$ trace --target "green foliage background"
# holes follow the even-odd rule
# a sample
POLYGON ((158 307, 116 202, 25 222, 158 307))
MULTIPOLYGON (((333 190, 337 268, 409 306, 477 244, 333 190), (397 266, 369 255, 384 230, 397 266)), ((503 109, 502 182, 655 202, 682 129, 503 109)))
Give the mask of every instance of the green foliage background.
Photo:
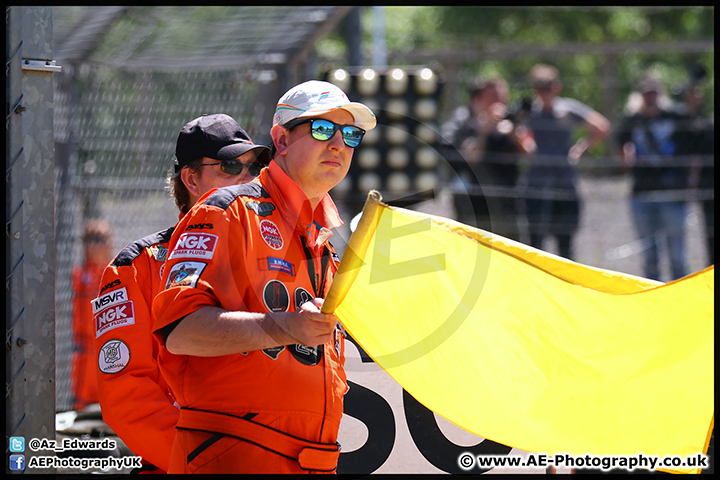
MULTIPOLYGON (((418 50, 433 50, 438 52, 438 62, 444 61, 440 52, 452 52, 456 49, 481 48, 504 45, 536 47, 557 45, 628 44, 670 43, 714 39, 714 6, 662 7, 617 6, 607 7, 572 7, 388 6, 385 11, 387 53, 399 64, 403 64, 403 52, 409 55, 418 50)), ((477 75, 495 73, 503 76, 510 82, 512 101, 530 93, 526 83, 527 73, 534 63, 547 62, 558 66, 565 83, 564 95, 579 98, 597 109, 600 105, 599 86, 603 82, 602 65, 605 57, 594 54, 550 55, 540 56, 530 54, 525 57, 499 58, 465 62, 461 77, 468 82, 477 75)), ((617 84, 624 100, 640 76, 649 70, 659 75, 669 89, 687 82, 689 69, 698 62, 709 72, 703 86, 709 109, 714 103, 714 52, 699 54, 671 53, 639 53, 630 50, 616 57, 617 84)), ((317 52, 346 53, 339 31, 320 40, 317 52)), ((364 45, 371 45, 374 11, 367 6, 363 11, 364 45)), ((615 105, 618 112, 624 105, 615 105)))
MULTIPOLYGON (((652 70, 662 78, 668 90, 684 84, 693 65, 702 64, 709 73, 702 85, 708 115, 714 110, 714 50, 690 54, 674 47, 698 40, 708 43, 714 39, 714 8, 709 6, 665 7, 531 7, 388 6, 360 8, 364 65, 372 63, 373 33, 380 7, 384 16, 386 48, 390 65, 431 65, 456 81, 443 92, 438 123, 444 122, 451 109, 468 100, 467 86, 478 75, 500 74, 510 83, 510 103, 515 105, 532 94, 526 75, 538 61, 558 66, 564 86, 562 94, 580 100, 612 119, 618 119, 636 82, 645 71, 652 70), (636 48, 651 46, 653 53, 636 48), (603 48, 616 53, 599 53, 603 48), (572 46, 573 53, 562 52, 572 46), (512 49, 512 56, 502 53, 512 49)), ((77 170, 80 175, 101 169, 106 177, 148 176, 163 177, 178 127, 201 111, 225 111, 251 127, 258 124, 256 102, 258 84, 251 64, 214 72, 201 66, 189 72, 167 72, 154 68, 157 59, 181 65, 191 57, 200 65, 214 58, 250 58, 254 55, 298 45, 298 19, 312 15, 313 7, 296 7, 303 12, 280 6, 138 6, 129 8, 103 34, 96 48, 76 74, 80 130, 77 170), (146 64, 141 68, 125 69, 114 66, 142 58, 146 64), (148 164, 158 166, 150 172, 148 164)), ((336 28, 318 38, 309 56, 317 65, 316 78, 320 78, 324 68, 347 66, 346 21, 341 21, 336 28)), ((59 44, 72 33, 73 28, 92 7, 54 7, 55 33, 59 44)), ((604 143, 590 154, 600 156, 609 154, 604 143)), ((249 131, 254 138, 262 133, 249 131)))

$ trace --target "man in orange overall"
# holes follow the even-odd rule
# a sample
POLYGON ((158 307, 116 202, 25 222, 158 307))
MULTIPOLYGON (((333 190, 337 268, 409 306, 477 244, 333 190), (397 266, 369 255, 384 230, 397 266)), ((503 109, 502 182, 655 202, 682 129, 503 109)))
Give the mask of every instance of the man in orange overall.
POLYGON ((71 387, 73 398, 73 410, 81 410, 90 404, 99 403, 98 388, 95 371, 95 357, 93 350, 94 329, 92 327, 92 310, 88 302, 97 295, 103 269, 112 256, 112 242, 109 223, 101 219, 92 219, 85 223, 83 238, 84 252, 84 263, 73 267, 72 273, 73 303, 73 317, 72 328, 74 349, 71 359, 71 387))
MULTIPOLYGON (((143 458, 142 473, 164 473, 168 470, 170 453, 179 411, 157 366, 158 345, 151 335, 152 320, 151 313, 152 299, 161 289, 161 274, 170 238, 175 226, 130 243, 104 270, 99 296, 92 302, 94 326, 95 367, 93 371, 100 389, 100 401, 104 420, 135 454, 143 458)), ((256 145, 234 119, 224 114, 200 116, 184 126, 177 140, 175 172, 168 178, 172 193, 183 217, 201 195, 215 188, 243 183, 252 179, 269 160, 269 148, 256 145)))
POLYGON ((181 408, 169 473, 335 473, 340 449, 337 438, 347 384, 344 369, 343 337, 335 316, 320 313, 320 307, 337 268, 337 257, 329 241, 332 229, 342 224, 335 206, 327 193, 347 175, 353 152, 367 129, 375 128, 376 118, 366 105, 350 102, 342 90, 327 82, 309 81, 292 88, 280 99, 273 120, 274 161, 251 183, 216 190, 203 198, 177 226, 171 240, 163 278, 165 289, 153 300, 154 332, 160 343, 159 365, 181 408))

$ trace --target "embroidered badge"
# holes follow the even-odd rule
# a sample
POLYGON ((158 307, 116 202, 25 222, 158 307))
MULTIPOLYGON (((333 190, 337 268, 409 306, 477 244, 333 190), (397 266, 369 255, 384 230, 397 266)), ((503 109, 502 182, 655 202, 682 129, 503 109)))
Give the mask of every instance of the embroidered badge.
POLYGON ((217 244, 218 236, 210 234, 188 233, 184 233, 179 237, 178 241, 168 259, 181 258, 193 258, 212 259, 217 244))
POLYGON ((130 358, 130 351, 127 345, 122 340, 114 339, 106 342, 101 348, 98 357, 98 369, 104 373, 111 374, 119 373, 129 364, 130 358))
POLYGON ((261 203, 256 201, 250 201, 246 202, 246 207, 251 210, 255 212, 259 216, 263 217, 269 215, 274 211, 276 207, 272 203, 266 202, 261 203))
POLYGON ((289 262, 283 259, 272 257, 267 257, 267 269, 270 270, 282 272, 294 276, 294 266, 289 262))
POLYGON ((283 247, 284 243, 283 239, 279 230, 277 226, 272 221, 268 220, 262 220, 259 225, 260 231, 261 236, 268 246, 275 250, 279 250, 283 247))
POLYGON ((198 280, 202 272, 207 265, 206 263, 189 261, 191 262, 181 262, 174 265, 170 272, 165 288, 169 288, 179 286, 189 286, 195 288, 198 280))
POLYGON ((124 287, 106 293, 91 301, 93 312, 95 314, 104 309, 112 305, 129 300, 126 287, 124 287))
POLYGON ((297 287, 294 293, 294 298, 295 308, 296 312, 304 302, 305 303, 314 299, 313 295, 305 289, 301 287, 297 287))
POLYGON ((156 261, 165 262, 167 257, 168 250, 166 246, 159 244, 154 246, 150 247, 150 250, 154 257, 156 261))
POLYGON ((277 360, 277 359, 279 355, 285 348, 285 346, 277 346, 279 347, 274 347, 261 350, 264 354, 273 360, 277 360))
POLYGON ((266 308, 271 312, 284 312, 288 311, 289 305, 289 293, 286 286, 281 282, 277 280, 272 280, 267 283, 263 289, 263 298, 266 308))
POLYGON ((322 357, 323 346, 311 347, 301 344, 296 344, 289 346, 289 350, 293 357, 301 363, 310 366, 317 365, 320 361, 322 357))
POLYGON ((96 334, 96 338, 107 332, 116 328, 135 324, 133 302, 128 298, 127 289, 124 287, 106 293, 91 301, 96 334))

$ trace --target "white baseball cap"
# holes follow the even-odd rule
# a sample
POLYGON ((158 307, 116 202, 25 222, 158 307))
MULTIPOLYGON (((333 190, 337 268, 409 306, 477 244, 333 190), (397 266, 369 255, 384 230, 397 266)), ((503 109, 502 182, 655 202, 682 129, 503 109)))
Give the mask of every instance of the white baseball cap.
POLYGON ((329 82, 310 80, 292 88, 282 96, 278 102, 273 119, 273 125, 284 125, 293 119, 311 117, 321 115, 337 109, 344 109, 354 116, 354 125, 366 130, 371 130, 376 126, 377 122, 376 118, 372 111, 364 104, 350 101, 345 93, 337 86, 329 82))

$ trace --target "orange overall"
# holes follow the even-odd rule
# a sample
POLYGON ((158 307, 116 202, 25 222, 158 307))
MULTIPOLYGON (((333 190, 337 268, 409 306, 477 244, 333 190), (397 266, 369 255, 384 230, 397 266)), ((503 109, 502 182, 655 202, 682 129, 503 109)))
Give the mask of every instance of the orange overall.
POLYGON ((98 402, 98 389, 95 371, 95 357, 92 345, 94 334, 92 318, 92 311, 89 303, 98 293, 103 266, 90 264, 85 266, 75 266, 72 271, 72 283, 74 295, 72 328, 74 349, 71 361, 71 385, 73 396, 73 409, 80 410, 84 408, 89 404, 98 402))
MULTIPOLYGON (((337 436, 343 409, 343 396, 347 390, 342 333, 338 327, 332 341, 320 346, 288 345, 218 357, 173 356, 161 345, 159 359, 160 367, 182 409, 168 473, 278 473, 335 472, 339 452, 337 436)), ((173 235, 163 276, 165 290, 159 293, 153 304, 155 319, 154 332, 160 342, 167 327, 203 306, 218 306, 230 311, 271 312, 293 311, 312 298, 325 296, 337 267, 337 257, 329 241, 330 229, 341 225, 337 210, 327 195, 313 213, 305 193, 273 162, 253 182, 209 191, 179 223, 173 235)))
POLYGON ((171 449, 180 412, 169 392, 167 384, 160 374, 157 361, 158 345, 151 333, 152 326, 151 309, 153 296, 161 289, 161 269, 167 253, 167 245, 174 228, 172 227, 129 244, 106 268, 103 274, 99 296, 91 302, 95 356, 94 370, 96 374, 103 419, 136 455, 143 458, 144 470, 153 465, 164 472, 168 469, 171 449))

